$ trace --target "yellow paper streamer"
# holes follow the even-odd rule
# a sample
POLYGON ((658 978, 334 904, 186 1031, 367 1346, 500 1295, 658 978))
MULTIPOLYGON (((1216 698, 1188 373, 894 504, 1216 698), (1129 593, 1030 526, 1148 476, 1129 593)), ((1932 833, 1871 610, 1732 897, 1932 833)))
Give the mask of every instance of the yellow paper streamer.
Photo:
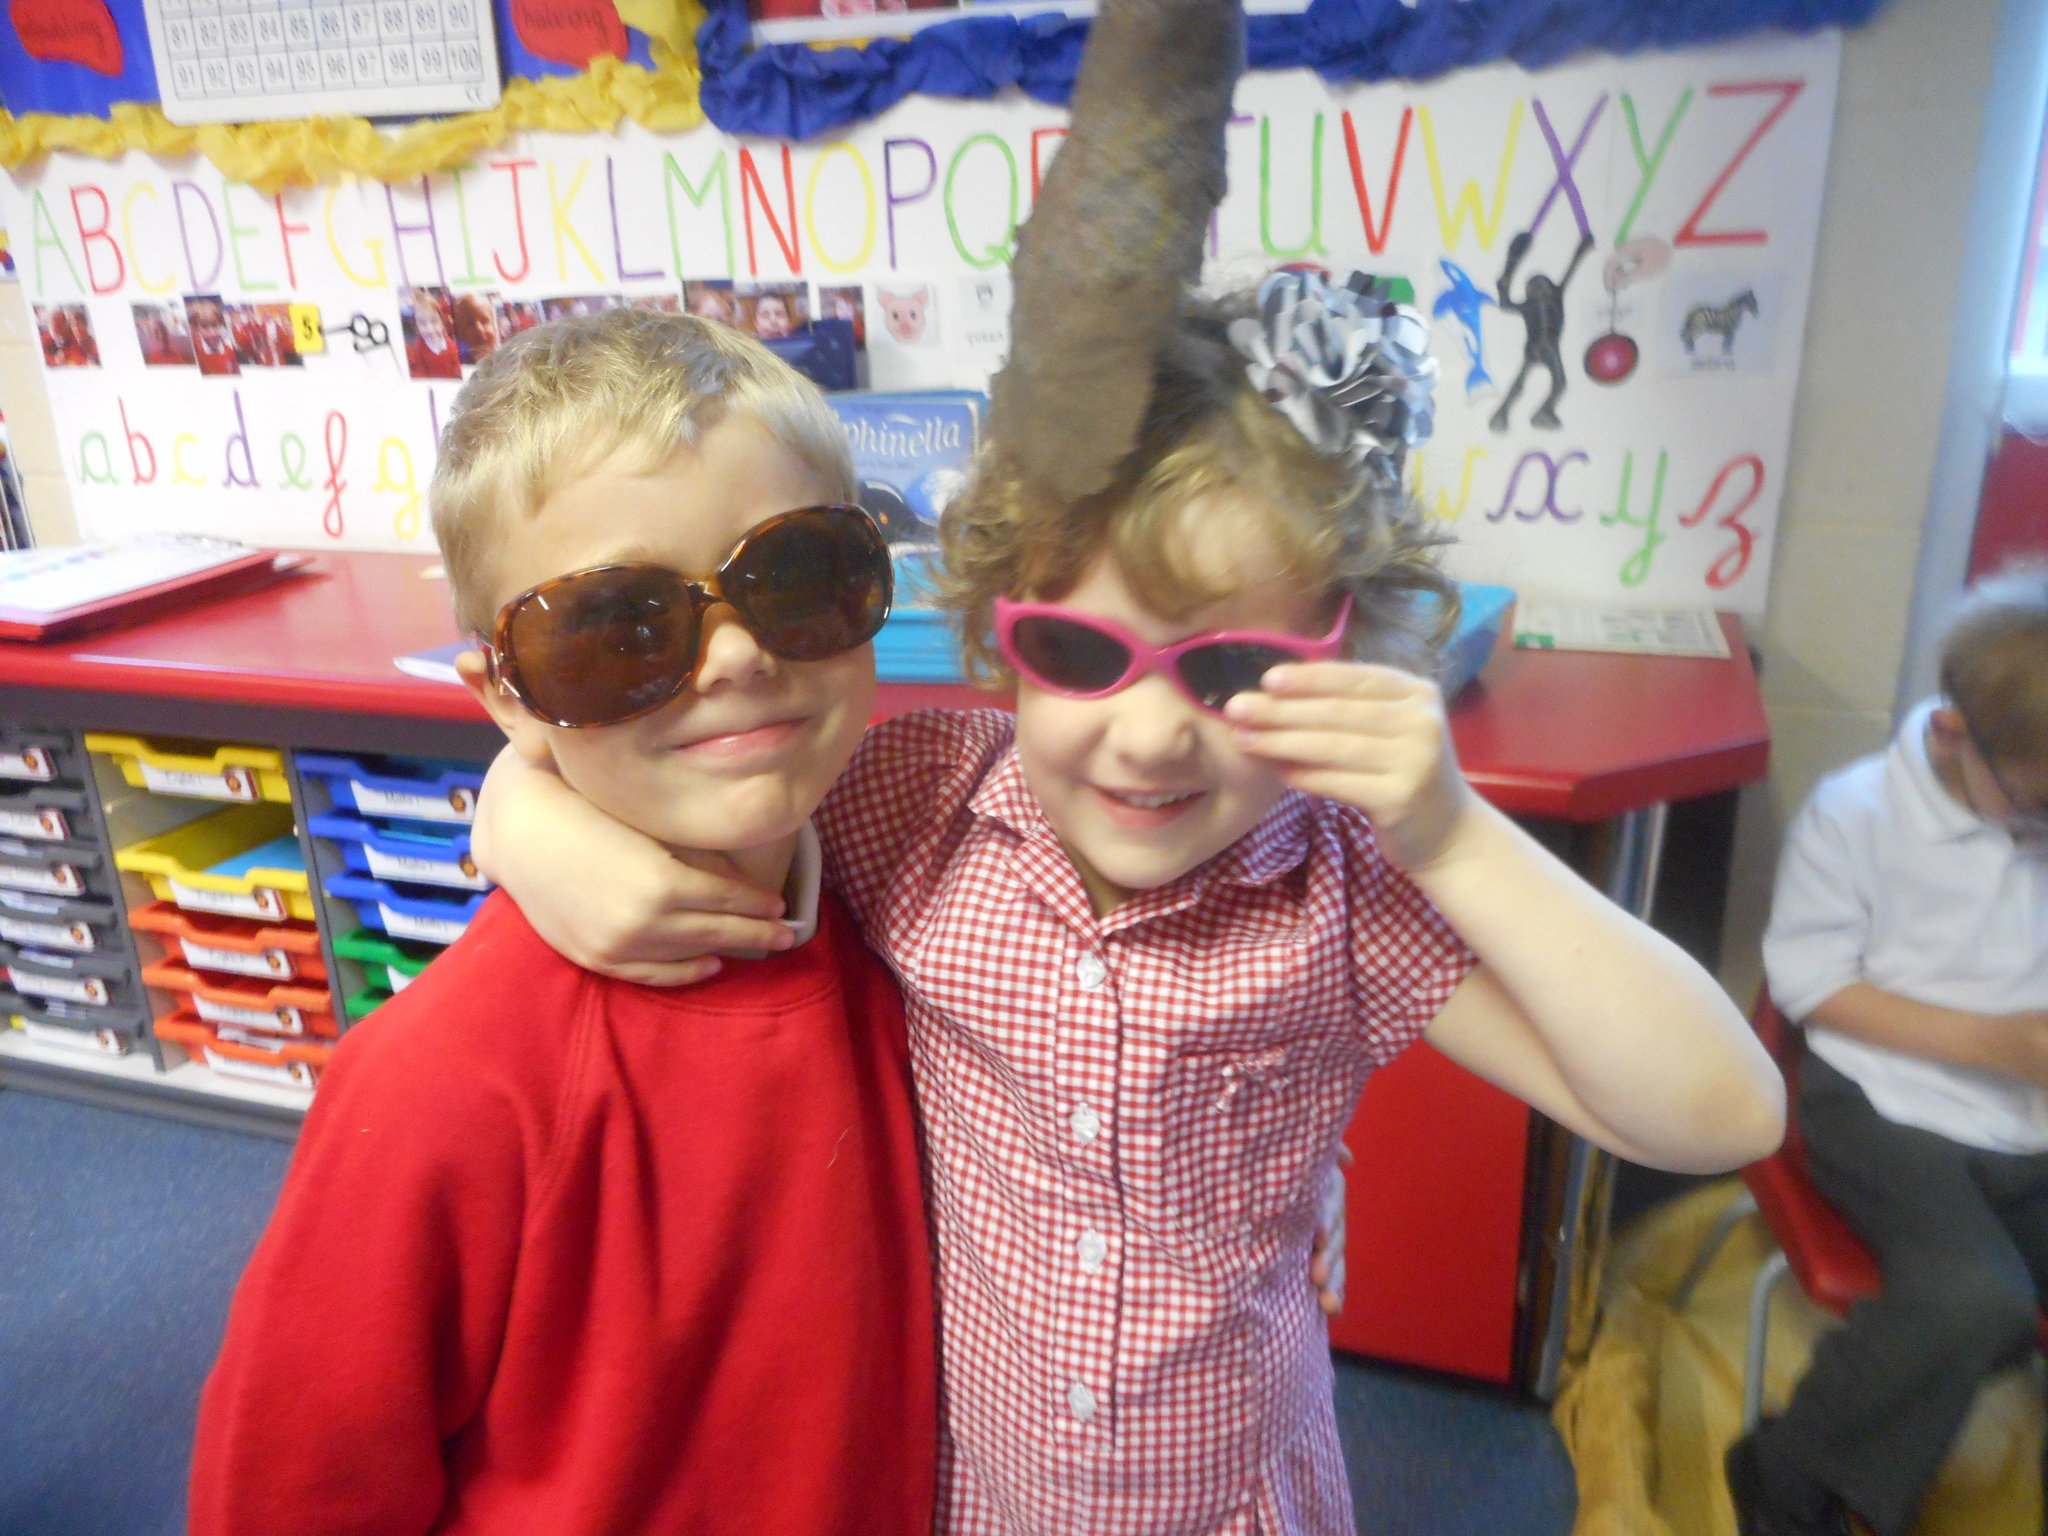
POLYGON ((359 177, 393 184, 462 166, 517 132, 608 133, 624 116, 654 131, 685 131, 703 122, 694 34, 703 12, 696 0, 613 0, 624 22, 649 35, 654 70, 601 55, 583 75, 508 80, 499 104, 488 111, 422 120, 390 135, 360 117, 323 117, 268 123, 181 126, 170 123, 156 104, 115 103, 108 118, 30 113, 18 118, 0 109, 0 165, 12 171, 57 150, 112 160, 132 150, 167 159, 201 153, 229 178, 268 193, 359 177))

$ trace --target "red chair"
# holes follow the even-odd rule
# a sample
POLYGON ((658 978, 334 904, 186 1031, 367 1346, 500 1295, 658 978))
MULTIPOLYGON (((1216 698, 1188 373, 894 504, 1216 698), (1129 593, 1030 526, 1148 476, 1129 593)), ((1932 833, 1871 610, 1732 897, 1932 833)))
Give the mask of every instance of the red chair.
MULTIPOLYGON (((1787 1023, 1767 995, 1760 996, 1752 1020, 1755 1031, 1785 1077, 1787 1093, 1786 1134, 1778 1152, 1741 1170, 1746 1189, 1718 1220, 1672 1297, 1673 1310, 1681 1310, 1734 1226, 1760 1210, 1780 1250, 1762 1265, 1753 1283, 1749 1302, 1742 1405, 1742 1429, 1752 1429, 1760 1417, 1771 1297, 1789 1269, 1812 1301, 1839 1317, 1881 1289, 1880 1270, 1872 1253, 1813 1185, 1807 1173, 1807 1152, 1797 1117, 1799 1066, 1805 1052, 1805 1033, 1787 1023)), ((2040 1338, 2048 1346, 2048 1318, 2043 1319, 2040 1338)))

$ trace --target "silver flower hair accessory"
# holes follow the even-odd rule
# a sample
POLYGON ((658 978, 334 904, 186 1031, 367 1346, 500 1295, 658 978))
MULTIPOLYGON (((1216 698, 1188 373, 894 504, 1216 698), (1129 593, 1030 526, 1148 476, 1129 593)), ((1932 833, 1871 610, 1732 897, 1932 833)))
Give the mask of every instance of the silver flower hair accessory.
POLYGON ((1348 453, 1389 484, 1398 484, 1406 449, 1427 441, 1434 426, 1432 396, 1439 366, 1427 351, 1428 323, 1416 309, 1392 302, 1384 285, 1356 271, 1340 286, 1313 272, 1291 270, 1272 274, 1258 291, 1259 319, 1240 318, 1229 327, 1230 342, 1248 361, 1248 379, 1315 445, 1331 453, 1348 453))

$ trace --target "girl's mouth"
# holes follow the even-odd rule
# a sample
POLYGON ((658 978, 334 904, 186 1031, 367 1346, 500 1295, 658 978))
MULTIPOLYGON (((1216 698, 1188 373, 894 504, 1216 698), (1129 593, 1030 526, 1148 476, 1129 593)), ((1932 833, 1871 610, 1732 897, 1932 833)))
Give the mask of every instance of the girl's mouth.
POLYGON ((1153 829, 1168 824, 1189 811, 1202 797, 1203 791, 1121 791, 1095 785, 1095 794, 1111 820, 1120 825, 1139 830, 1153 829))

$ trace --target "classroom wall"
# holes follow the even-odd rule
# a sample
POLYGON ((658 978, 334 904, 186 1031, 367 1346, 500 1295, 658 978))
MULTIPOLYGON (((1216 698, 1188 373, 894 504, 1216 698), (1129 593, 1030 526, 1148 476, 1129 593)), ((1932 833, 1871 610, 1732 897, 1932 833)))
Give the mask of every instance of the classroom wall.
MULTIPOLYGON (((1739 818, 1723 951, 1723 980, 1746 1006, 1757 988, 1759 944, 1776 856, 1785 824, 1822 775, 1885 744, 1906 652, 1922 539, 1937 458, 1969 222, 2005 0, 1895 0, 1875 22, 1845 37, 1833 144, 1767 620, 1754 636, 1762 653, 1764 697, 1774 734, 1769 781, 1745 793, 1739 818)), ((2024 136, 2031 127, 2014 121, 2000 129, 2024 136)))
POLYGON ((5 418, 30 517, 39 543, 59 543, 77 539, 77 527, 41 368, 37 334, 24 287, 15 281, 0 282, 0 412, 5 418))

